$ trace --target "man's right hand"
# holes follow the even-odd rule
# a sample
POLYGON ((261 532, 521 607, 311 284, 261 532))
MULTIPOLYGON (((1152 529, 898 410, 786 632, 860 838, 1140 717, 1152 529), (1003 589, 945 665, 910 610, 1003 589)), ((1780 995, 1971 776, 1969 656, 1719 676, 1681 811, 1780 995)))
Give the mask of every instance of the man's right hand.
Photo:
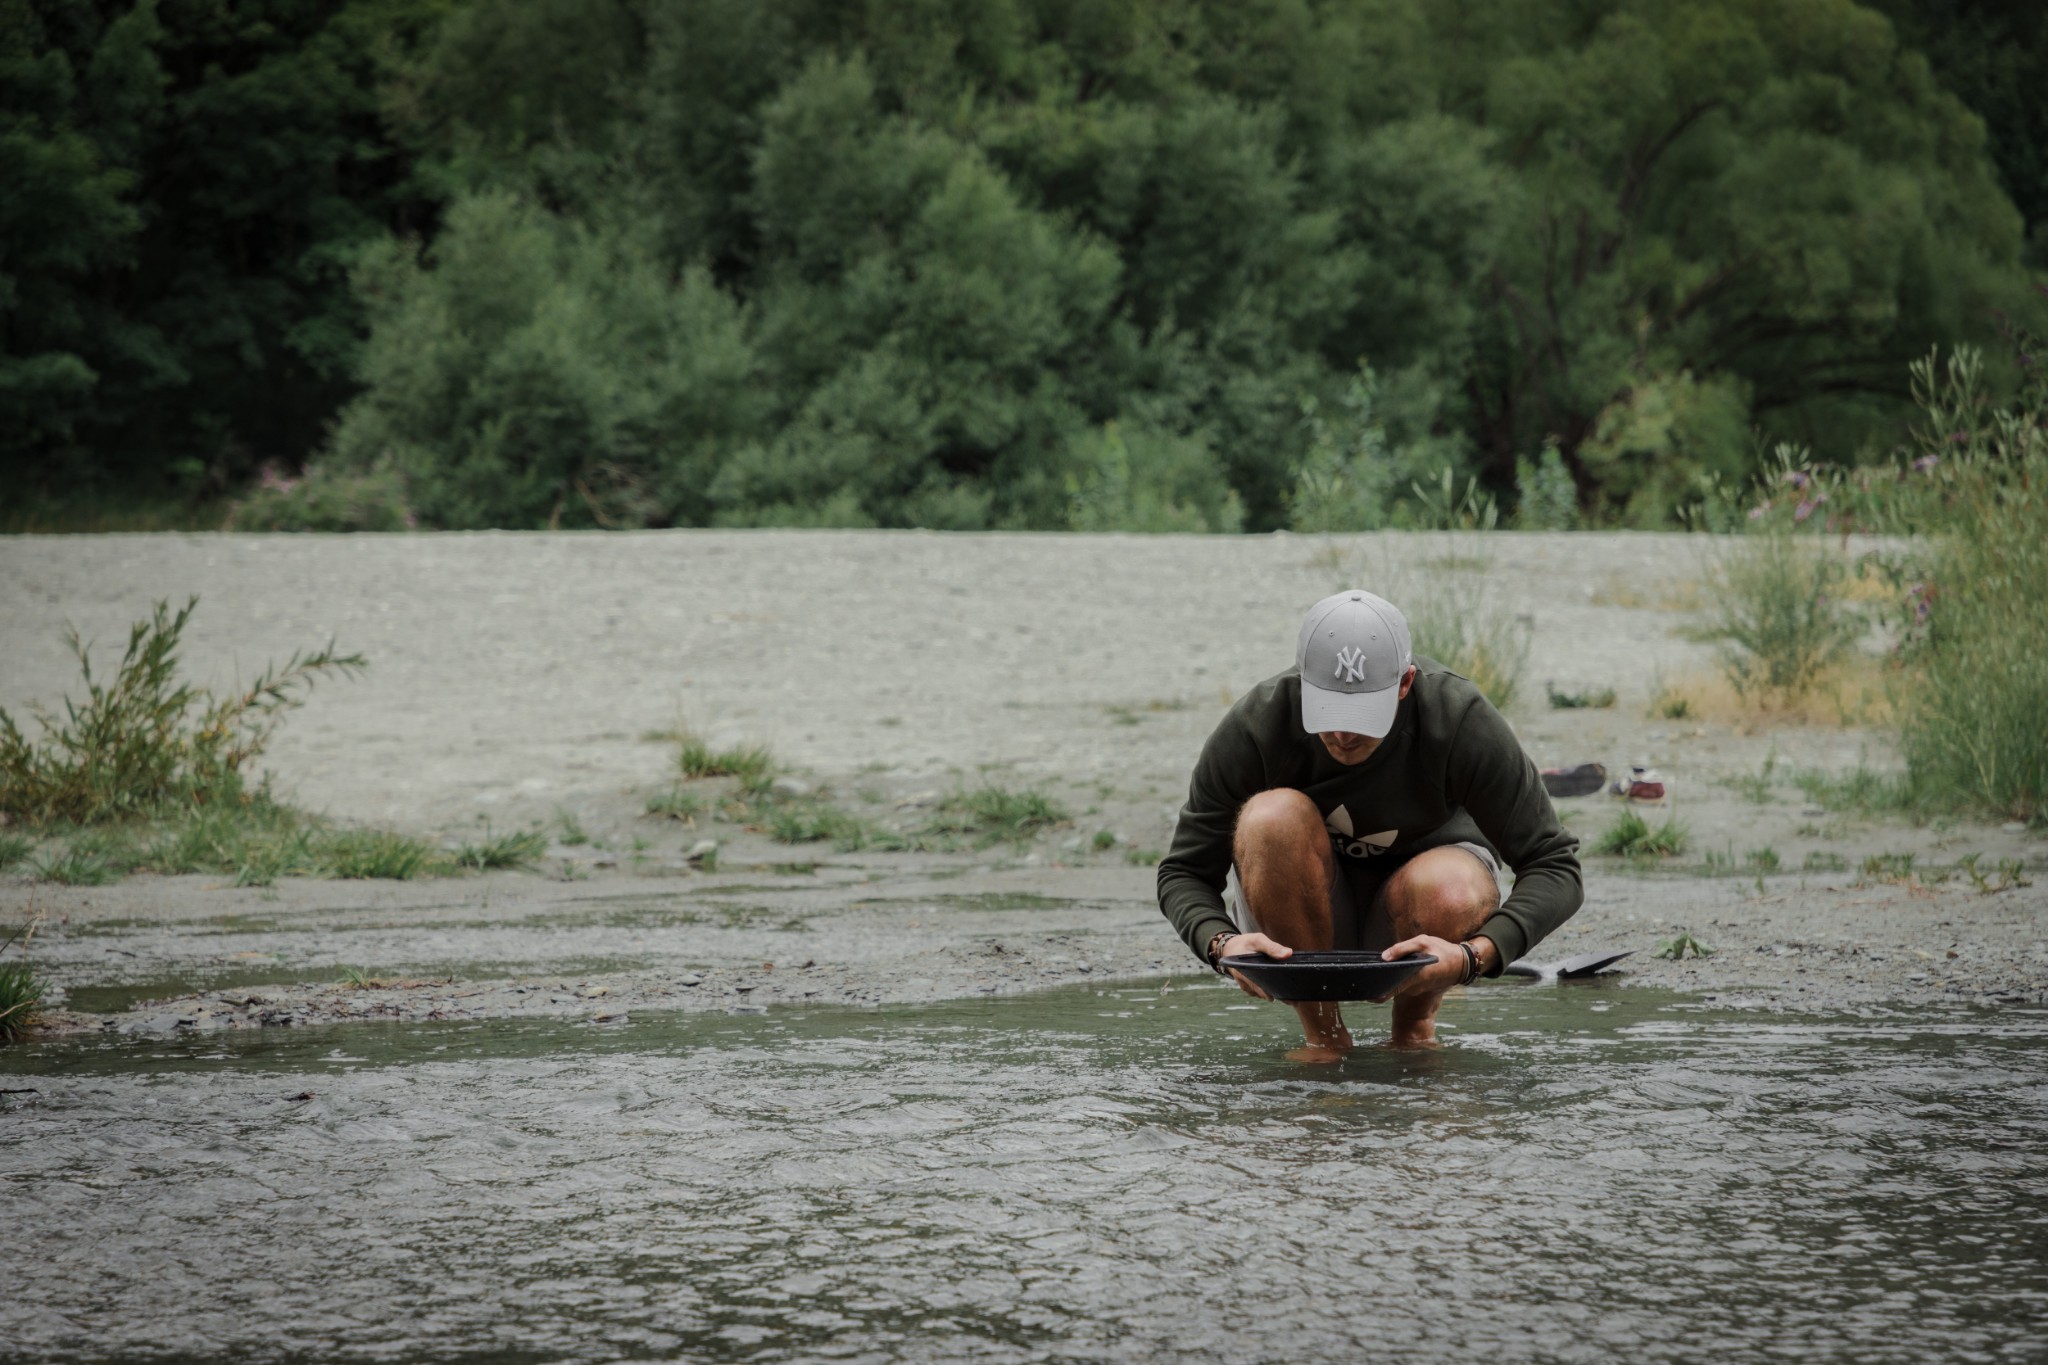
MULTIPOLYGON (((1238 934, 1225 940, 1218 955, 1219 959, 1230 956, 1257 953, 1277 959, 1292 957, 1294 950, 1261 933, 1238 934)), ((1235 970, 1227 972, 1245 993, 1262 1000, 1272 1000, 1271 996, 1235 970)))

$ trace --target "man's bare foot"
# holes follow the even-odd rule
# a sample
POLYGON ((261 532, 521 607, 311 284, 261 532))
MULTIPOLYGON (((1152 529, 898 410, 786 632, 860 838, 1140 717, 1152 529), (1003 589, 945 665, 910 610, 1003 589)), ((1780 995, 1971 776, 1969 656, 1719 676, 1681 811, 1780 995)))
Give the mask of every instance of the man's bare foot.
POLYGON ((1399 1030, 1391 1034, 1384 1046, 1396 1050, 1419 1049, 1429 1049, 1441 1047, 1441 1043, 1435 1034, 1433 1022, 1418 1029, 1399 1030))
POLYGON ((1396 1048, 1438 1047, 1435 1022, 1442 995, 1427 997, 1397 997, 1393 1004, 1389 1046, 1396 1048))
POLYGON ((1295 1005, 1304 1033, 1304 1046, 1287 1054, 1290 1060, 1323 1063, 1339 1061, 1351 1052, 1354 1045, 1352 1036, 1342 1020, 1340 1008, 1337 1004, 1325 1002, 1303 1002, 1295 1005))

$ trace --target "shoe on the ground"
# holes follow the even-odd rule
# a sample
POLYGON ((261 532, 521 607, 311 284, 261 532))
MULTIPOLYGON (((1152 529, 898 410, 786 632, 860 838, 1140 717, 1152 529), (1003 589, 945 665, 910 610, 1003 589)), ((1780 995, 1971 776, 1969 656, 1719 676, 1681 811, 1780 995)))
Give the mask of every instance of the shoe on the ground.
POLYGON ((1596 763, 1582 763, 1571 767, 1542 769, 1540 776, 1546 791, 1552 797, 1573 797, 1587 795, 1600 791, 1606 782, 1606 771, 1603 765, 1596 763))
POLYGON ((1652 769, 1640 766, 1632 766, 1628 779, 1616 779, 1610 790, 1615 794, 1632 800, 1651 801, 1663 800, 1667 791, 1662 777, 1652 769))

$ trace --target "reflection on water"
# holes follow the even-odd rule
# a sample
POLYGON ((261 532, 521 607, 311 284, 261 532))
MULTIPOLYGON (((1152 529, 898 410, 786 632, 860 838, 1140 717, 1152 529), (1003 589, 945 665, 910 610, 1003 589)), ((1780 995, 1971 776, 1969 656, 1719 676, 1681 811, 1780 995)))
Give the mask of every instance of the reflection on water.
POLYGON ((1492 987, 1450 1006, 1451 1046, 1424 1056, 1368 1052, 1327 1073, 1286 1065, 1286 1015, 1209 985, 1162 995, 1155 984, 888 1012, 781 1012, 742 1018, 650 1017, 610 1026, 524 1021, 40 1045, 0 1057, 0 1113, 0 1214, 12 1243, 0 1338, 20 1358, 211 1357, 786 1360, 1420 1360, 1467 1354, 1587 1360, 2038 1359, 2048 1311, 2048 1014, 1951 1012, 1812 1018, 1719 1012, 1651 991, 1492 987))

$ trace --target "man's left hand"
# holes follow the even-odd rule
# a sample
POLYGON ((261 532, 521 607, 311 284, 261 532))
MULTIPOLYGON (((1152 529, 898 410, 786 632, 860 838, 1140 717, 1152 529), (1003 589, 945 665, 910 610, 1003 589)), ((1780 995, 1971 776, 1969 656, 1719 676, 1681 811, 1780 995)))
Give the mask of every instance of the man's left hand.
POLYGON ((1375 998, 1381 1001, 1399 996, 1439 994, 1464 982, 1467 969, 1467 956, 1460 943, 1429 935, 1419 935, 1394 943, 1381 954, 1384 960, 1393 960, 1417 954, 1432 954, 1438 960, 1411 976, 1389 995, 1375 998))

